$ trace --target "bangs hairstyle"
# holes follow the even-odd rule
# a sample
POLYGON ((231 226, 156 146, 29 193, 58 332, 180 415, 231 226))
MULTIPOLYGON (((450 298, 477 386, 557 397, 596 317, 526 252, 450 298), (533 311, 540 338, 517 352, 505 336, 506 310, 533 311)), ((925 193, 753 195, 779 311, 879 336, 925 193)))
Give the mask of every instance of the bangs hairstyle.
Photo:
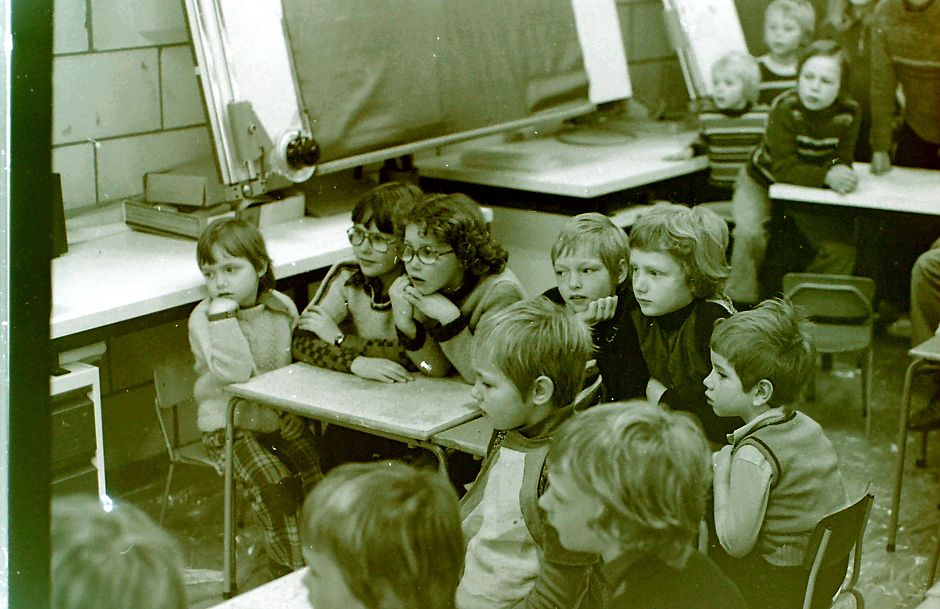
POLYGON ((551 260, 553 265, 561 255, 581 253, 587 255, 596 255, 602 262, 615 285, 622 268, 628 264, 629 256, 629 243, 625 232, 617 226, 607 217, 599 213, 591 212, 577 215, 568 220, 563 227, 551 249, 551 260))
POLYGON ((619 540, 623 548, 652 552, 668 563, 680 562, 698 533, 700 520, 705 516, 706 499, 710 492, 712 463, 710 450, 699 423, 686 412, 664 410, 639 399, 596 406, 573 416, 554 437, 549 454, 549 471, 558 470, 570 475, 581 491, 596 496, 605 508, 592 525, 619 540))
POLYGON ((760 68, 756 59, 748 53, 736 51, 731 51, 719 57, 712 66, 711 71, 713 81, 719 74, 729 74, 739 79, 742 84, 742 92, 745 100, 752 104, 757 102, 761 80, 760 68))
POLYGON ((464 548, 457 496, 449 483, 437 471, 417 469, 399 462, 349 463, 335 468, 311 492, 303 505, 301 539, 304 547, 328 555, 339 569, 349 590, 367 609, 454 609, 456 591, 463 568, 464 548))
POLYGON ((630 249, 663 253, 673 256, 685 273, 693 296, 699 298, 715 298, 721 295, 729 270, 726 258, 729 236, 727 224, 713 212, 703 207, 689 207, 671 203, 658 203, 648 212, 639 218, 631 229, 629 239, 630 249))
POLYGON ((815 350, 805 331, 805 319, 800 310, 787 300, 773 299, 764 301, 751 310, 736 313, 728 318, 717 321, 711 337, 710 348, 728 360, 738 376, 745 391, 749 391, 762 379, 768 379, 773 385, 772 403, 779 405, 789 404, 798 398, 815 365, 815 350))
POLYGON ((200 267, 216 262, 212 251, 217 245, 230 256, 247 259, 256 270, 267 269, 259 279, 258 295, 274 288, 276 283, 271 259, 267 251, 263 237, 257 228, 241 219, 231 218, 213 222, 202 232, 197 243, 197 261, 200 267))
POLYGON ((517 302, 484 319, 477 328, 473 343, 474 355, 485 351, 521 394, 528 394, 539 376, 543 375, 552 380, 554 387, 552 402, 555 407, 562 407, 574 401, 582 387, 586 364, 593 352, 590 328, 565 306, 555 304, 542 296, 536 299, 517 302))
POLYGON ((802 44, 805 45, 809 44, 814 38, 816 26, 816 16, 814 6, 807 0, 772 0, 767 6, 765 10, 764 17, 765 23, 768 16, 773 12, 779 12, 785 17, 791 19, 797 23, 801 30, 803 39, 802 44))
POLYGON ((501 273, 504 269, 509 256, 506 250, 492 240, 478 204, 467 195, 460 193, 426 195, 411 211, 405 224, 415 224, 426 234, 452 247, 464 270, 478 277, 501 273))
POLYGON ((110 511, 104 511, 97 496, 75 495, 53 499, 51 515, 51 572, 52 578, 51 609, 185 609, 188 604, 182 574, 183 567, 179 548, 170 535, 159 527, 142 511, 130 504, 115 502, 110 511))
POLYGON ((797 71, 798 79, 806 62, 813 57, 831 57, 837 60, 840 70, 839 100, 844 101, 851 98, 849 87, 851 76, 850 72, 851 68, 846 54, 837 42, 830 40, 816 40, 809 45, 801 54, 797 71))
POLYGON ((373 221, 379 231, 386 234, 401 237, 403 230, 403 219, 414 205, 425 195, 418 186, 409 183, 395 182, 389 182, 375 187, 362 196, 356 204, 352 211, 352 221, 357 224, 366 225, 373 221))

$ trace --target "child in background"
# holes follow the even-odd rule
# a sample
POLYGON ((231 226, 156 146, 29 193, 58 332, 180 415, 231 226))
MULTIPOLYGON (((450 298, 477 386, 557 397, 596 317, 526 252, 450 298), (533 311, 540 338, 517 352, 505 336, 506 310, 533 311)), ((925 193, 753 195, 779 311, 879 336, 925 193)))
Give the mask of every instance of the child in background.
MULTIPOLYGON (((390 182, 373 188, 360 199, 352 211, 352 225, 347 232, 355 258, 335 264, 327 274, 314 298, 301 315, 293 333, 292 349, 295 359, 314 365, 388 383, 410 381, 416 368, 397 339, 389 292, 392 283, 405 272, 400 260, 404 216, 424 195, 416 185, 390 182)), ((407 446, 399 442, 331 424, 322 436, 321 467, 326 472, 342 462, 398 457, 406 454, 407 446)))
MULTIPOLYGON (((809 417, 792 409, 815 363, 815 350, 802 332, 800 315, 790 303, 780 300, 768 300, 754 308, 717 322, 711 341, 712 371, 704 381, 707 399, 718 415, 741 418, 746 423, 729 438, 731 443, 714 455, 714 525, 722 550, 741 561, 717 560, 739 587, 751 607, 797 609, 802 605, 808 572, 802 565, 812 529, 823 517, 846 506, 843 482, 834 448, 819 425, 809 417)), ((821 570, 816 585, 815 607, 827 607, 846 572, 847 561, 821 570)))
POLYGON ((699 138, 688 148, 676 155, 669 155, 670 159, 690 158, 696 154, 706 153, 709 159, 709 183, 729 195, 739 173, 744 167, 751 152, 763 136, 766 123, 766 111, 753 109, 757 101, 761 80, 760 69, 755 59, 747 53, 733 51, 720 56, 711 67, 713 95, 698 112, 699 138))
POLYGON ((51 514, 51 609, 186 609, 187 602, 180 551, 175 541, 143 512, 132 505, 118 502, 104 510, 99 498, 87 494, 53 498, 51 514))
POLYGON ((764 14, 764 41, 769 53, 758 57, 761 74, 761 82, 758 103, 769 107, 776 97, 795 86, 798 72, 798 64, 802 50, 814 39, 816 16, 813 6, 806 0, 774 0, 768 4, 764 14))
POLYGON ((474 379, 471 363, 471 350, 474 333, 479 323, 497 311, 524 298, 523 287, 506 265, 508 253, 492 240, 478 205, 466 195, 455 193, 427 196, 412 209, 405 222, 404 241, 401 255, 407 274, 395 280, 390 289, 393 314, 399 340, 409 358, 425 374, 442 377, 453 367, 468 383, 474 379))
POLYGON ((540 502, 549 523, 556 530, 562 545, 572 551, 597 553, 603 557, 603 578, 607 584, 606 607, 613 609, 662 609, 667 608, 742 609, 746 606, 737 588, 708 557, 693 548, 704 513, 712 469, 707 444, 698 424, 687 413, 669 412, 642 402, 600 405, 573 417, 554 438, 549 456, 548 487, 540 502))
POLYGON ((497 432, 475 483, 461 503, 464 536, 467 541, 465 568, 457 593, 459 609, 498 609, 512 607, 577 609, 589 591, 591 565, 597 562, 597 556, 568 552, 559 546, 554 531, 544 523, 536 503, 544 484, 543 468, 550 438, 559 425, 577 409, 592 404, 597 395, 587 390, 581 392, 585 366, 591 354, 590 329, 566 308, 542 298, 516 303, 489 317, 479 326, 472 357, 476 378, 471 394, 497 432))
POLYGON ((597 368, 601 375, 607 402, 644 396, 649 374, 639 349, 637 334, 630 317, 630 310, 636 306, 628 280, 629 246, 626 234, 608 218, 601 214, 592 212, 576 215, 566 222, 551 249, 551 258, 557 284, 542 295, 554 302, 565 305, 592 328, 597 368))
MULTIPOLYGON (((194 393, 198 406, 198 427, 202 431, 204 445, 221 470, 225 458, 225 413, 229 398, 224 391, 225 385, 249 380, 253 376, 291 364, 291 332, 297 317, 296 307, 290 299, 276 290, 272 263, 258 228, 238 219, 228 219, 212 223, 204 231, 197 242, 197 260, 204 277, 209 296, 195 307, 189 319, 189 339, 195 358, 196 379, 194 393)), ((250 499, 253 512, 264 529, 265 549, 273 575, 278 576, 303 566, 297 523, 297 515, 305 494, 321 478, 316 441, 301 417, 246 400, 239 400, 235 410, 234 471, 250 499)))
MULTIPOLYGON (((822 40, 811 44, 800 63, 798 87, 778 97, 771 109, 764 141, 752 154, 747 173, 739 182, 732 203, 742 216, 753 220, 749 224, 736 226, 728 289, 729 296, 736 302, 754 303, 759 299, 758 272, 766 251, 768 237, 765 225, 770 221, 771 203, 768 192, 771 184, 780 182, 820 188, 826 186, 839 193, 851 192, 857 186, 858 178, 852 167, 859 122, 858 105, 847 97, 848 67, 839 46, 834 41, 822 40)), ((818 273, 851 274, 855 260, 854 227, 842 211, 792 209, 787 212, 815 252, 805 271, 818 273)))
POLYGON ((634 224, 630 234, 630 260, 632 287, 638 306, 632 313, 643 356, 651 376, 647 389, 647 398, 652 404, 663 403, 675 409, 689 411, 700 419, 709 440, 721 444, 734 428, 735 420, 716 416, 708 406, 701 383, 710 370, 708 346, 715 320, 731 315, 733 311, 722 290, 727 271, 725 255, 729 237, 726 223, 712 212, 701 207, 691 208, 667 203, 657 205, 634 224))
POLYGON ((308 591, 310 606, 319 609, 455 609, 455 592, 462 568, 464 547, 461 533, 457 498, 454 491, 438 472, 418 469, 398 462, 346 464, 330 472, 306 499, 302 513, 303 552, 308 565, 304 581, 308 591))

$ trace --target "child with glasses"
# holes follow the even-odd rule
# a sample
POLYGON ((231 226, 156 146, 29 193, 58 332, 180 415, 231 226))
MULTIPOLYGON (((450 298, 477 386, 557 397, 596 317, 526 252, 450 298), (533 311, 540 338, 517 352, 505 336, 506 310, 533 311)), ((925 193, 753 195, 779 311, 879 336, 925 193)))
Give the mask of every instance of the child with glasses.
POLYGON ((401 255, 407 273, 395 280, 390 288, 390 297, 398 338, 411 360, 427 375, 444 376, 453 367, 467 382, 475 378, 471 362, 471 350, 475 329, 483 319, 525 297, 521 283, 506 266, 508 253, 492 240, 478 205, 469 197, 461 193, 428 195, 410 211, 406 221, 401 255))
MULTIPOLYGON (((389 181, 365 193, 352 210, 352 225, 347 232, 355 257, 337 263, 330 269, 311 303, 304 309, 293 332, 292 348, 295 359, 317 366, 387 383, 410 381, 416 368, 397 340, 388 289, 404 271, 401 256, 402 215, 424 195, 416 185, 389 181)), ((324 434, 321 463, 325 471, 344 461, 362 461, 399 456, 405 449, 404 444, 331 425, 324 434)))

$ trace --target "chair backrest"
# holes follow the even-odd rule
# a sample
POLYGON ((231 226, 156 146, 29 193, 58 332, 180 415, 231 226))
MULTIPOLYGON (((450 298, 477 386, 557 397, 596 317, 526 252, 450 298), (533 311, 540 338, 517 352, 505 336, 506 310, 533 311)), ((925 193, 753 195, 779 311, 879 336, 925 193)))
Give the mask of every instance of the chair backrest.
POLYGON ((871 321, 873 310, 872 304, 875 292, 875 283, 871 278, 845 275, 832 275, 805 273, 787 273, 783 280, 783 291, 785 296, 797 305, 803 307, 810 320, 819 323, 865 324, 871 321))
POLYGON ((157 405, 161 408, 170 408, 192 398, 196 375, 194 368, 194 356, 189 350, 180 350, 168 354, 159 360, 154 367, 154 381, 157 405))

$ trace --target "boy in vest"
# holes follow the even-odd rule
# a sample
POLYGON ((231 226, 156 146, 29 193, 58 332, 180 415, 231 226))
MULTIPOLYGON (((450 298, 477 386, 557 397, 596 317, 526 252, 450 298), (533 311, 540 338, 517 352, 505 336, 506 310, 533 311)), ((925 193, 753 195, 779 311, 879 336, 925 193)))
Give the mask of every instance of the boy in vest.
POLYGON ((461 503, 462 528, 467 544, 464 573, 457 590, 458 609, 499 609, 512 607, 576 609, 583 606, 591 578, 592 566, 600 560, 596 555, 565 551, 538 509, 538 499, 545 487, 544 465, 549 443, 556 429, 580 407, 595 403, 601 379, 582 391, 585 367, 592 350, 590 329, 569 310, 542 298, 513 304, 486 319, 476 330, 472 359, 476 379, 471 394, 496 430, 478 478, 461 503))
MULTIPOLYGON (((714 455, 714 529, 721 548, 715 547, 715 558, 737 584, 751 607, 800 608, 808 572, 801 566, 813 527, 824 517, 846 506, 843 482, 835 450, 819 425, 811 418, 792 408, 815 364, 815 351, 803 333, 801 316, 791 303, 777 299, 764 301, 754 309, 718 321, 711 338, 712 372, 704 379, 707 400, 718 415, 740 417, 746 423, 728 436, 729 444, 714 455)), ((845 576, 847 560, 821 571, 815 591, 820 604, 826 606, 845 576)))

